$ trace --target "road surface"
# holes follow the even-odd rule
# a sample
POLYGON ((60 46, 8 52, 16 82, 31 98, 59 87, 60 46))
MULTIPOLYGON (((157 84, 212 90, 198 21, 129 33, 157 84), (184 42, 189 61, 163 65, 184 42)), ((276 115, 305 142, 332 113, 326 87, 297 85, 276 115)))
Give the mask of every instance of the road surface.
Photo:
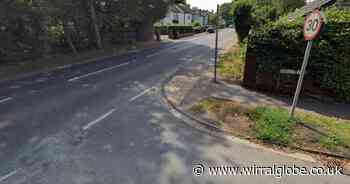
MULTIPOLYGON (((315 164, 295 159, 227 139, 212 136, 189 126, 169 112, 169 107, 161 100, 160 89, 162 82, 180 66, 203 60, 211 61, 213 57, 214 34, 203 34, 195 37, 189 37, 172 43, 168 43, 156 49, 147 49, 140 52, 102 60, 87 64, 63 67, 55 71, 33 75, 22 79, 0 83, 0 183, 51 184, 163 184, 182 183, 186 184, 197 183, 299 183, 349 183, 349 178, 344 176, 338 177, 284 177, 280 178, 272 176, 209 176, 207 167, 202 176, 195 176, 192 168, 198 164, 218 166, 222 165, 243 166, 283 164, 297 164, 310 167, 315 164)), ((224 30, 220 37, 220 46, 233 41, 234 37, 234 30, 224 30)))

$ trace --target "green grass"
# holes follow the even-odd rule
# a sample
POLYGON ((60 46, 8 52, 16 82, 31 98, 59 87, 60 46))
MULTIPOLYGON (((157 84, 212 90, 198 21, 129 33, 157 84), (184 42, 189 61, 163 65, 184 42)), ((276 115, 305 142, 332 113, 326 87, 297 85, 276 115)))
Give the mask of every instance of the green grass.
POLYGON ((263 107, 259 107, 255 109, 250 113, 250 118, 256 122, 255 128, 254 129, 256 133, 256 137, 261 140, 273 142, 273 143, 283 145, 287 145, 293 140, 294 128, 297 124, 297 120, 290 118, 287 110, 279 108, 263 107))
POLYGON ((343 120, 336 118, 313 114, 307 113, 297 112, 297 116, 303 123, 322 129, 328 136, 320 140, 320 144, 325 147, 329 149, 334 149, 335 145, 336 146, 350 147, 350 121, 346 120, 343 120))
POLYGON ((204 100, 203 100, 189 110, 193 112, 201 112, 199 113, 209 112, 216 115, 215 120, 219 122, 218 124, 222 125, 221 127, 227 123, 227 117, 234 116, 248 116, 250 120, 254 122, 253 126, 251 128, 252 132, 254 132, 254 136, 258 139, 280 145, 286 146, 291 144, 300 145, 308 145, 312 144, 314 148, 323 148, 331 151, 348 150, 350 147, 350 121, 311 113, 296 111, 296 118, 290 118, 289 115, 288 110, 284 108, 270 107, 263 107, 249 108, 238 103, 214 98, 209 98, 204 100), (303 126, 297 126, 300 121, 324 133, 320 134, 309 129, 301 128, 303 126), (315 139, 311 139, 312 135, 316 135, 315 139))
POLYGON ((220 75, 226 78, 234 80, 243 80, 244 62, 245 54, 246 50, 246 46, 245 45, 241 45, 236 49, 232 49, 231 51, 220 56, 220 61, 218 67, 218 71, 220 75))

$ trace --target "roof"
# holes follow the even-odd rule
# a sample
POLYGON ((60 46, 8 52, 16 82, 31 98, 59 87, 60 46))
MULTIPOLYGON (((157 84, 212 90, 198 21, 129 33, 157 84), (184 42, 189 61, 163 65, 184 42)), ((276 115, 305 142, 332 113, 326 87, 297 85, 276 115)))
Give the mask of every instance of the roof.
POLYGON ((183 12, 187 13, 194 14, 202 16, 206 16, 210 14, 210 12, 206 10, 203 10, 195 8, 191 9, 192 8, 188 5, 182 4, 177 4, 173 5, 169 7, 169 11, 176 13, 185 13, 183 12))
POLYGON ((174 5, 183 11, 182 12, 188 13, 192 13, 192 10, 189 5, 182 4, 176 4, 178 5, 174 5))

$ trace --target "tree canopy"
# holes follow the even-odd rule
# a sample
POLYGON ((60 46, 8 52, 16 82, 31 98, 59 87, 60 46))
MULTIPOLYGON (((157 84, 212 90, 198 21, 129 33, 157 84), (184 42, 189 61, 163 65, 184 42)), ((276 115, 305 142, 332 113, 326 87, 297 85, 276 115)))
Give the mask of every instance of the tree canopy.
POLYGON ((102 48, 104 45, 114 43, 123 43, 138 40, 147 40, 152 39, 153 23, 165 16, 168 6, 175 1, 173 0, 71 0, 2 0, 0 3, 0 40, 0 61, 10 61, 14 59, 20 60, 49 54, 51 53, 64 51, 68 49, 76 53, 83 49, 87 49, 93 47, 102 48))

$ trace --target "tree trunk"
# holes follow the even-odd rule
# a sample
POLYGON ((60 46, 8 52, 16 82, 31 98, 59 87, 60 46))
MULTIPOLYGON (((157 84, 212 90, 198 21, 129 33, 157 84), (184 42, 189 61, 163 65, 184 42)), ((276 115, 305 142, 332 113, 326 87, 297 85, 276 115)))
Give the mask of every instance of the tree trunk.
POLYGON ((78 52, 76 48, 73 43, 72 38, 72 33, 71 29, 73 29, 67 24, 66 20, 63 24, 64 31, 64 35, 67 42, 72 51, 75 56, 78 56, 78 52))
POLYGON ((46 17, 41 18, 40 23, 41 28, 41 32, 39 36, 41 41, 42 41, 42 52, 44 57, 49 57, 50 51, 51 53, 51 48, 49 40, 48 30, 49 18, 45 16, 46 17))
POLYGON ((96 40, 96 42, 98 49, 102 49, 103 45, 102 47, 102 41, 99 28, 97 21, 97 18, 94 4, 94 0, 90 0, 90 4, 89 2, 90 8, 91 19, 95 34, 96 40))
POLYGON ((137 41, 150 41, 154 39, 154 31, 153 22, 150 20, 144 20, 146 21, 142 22, 138 30, 137 31, 137 41))

